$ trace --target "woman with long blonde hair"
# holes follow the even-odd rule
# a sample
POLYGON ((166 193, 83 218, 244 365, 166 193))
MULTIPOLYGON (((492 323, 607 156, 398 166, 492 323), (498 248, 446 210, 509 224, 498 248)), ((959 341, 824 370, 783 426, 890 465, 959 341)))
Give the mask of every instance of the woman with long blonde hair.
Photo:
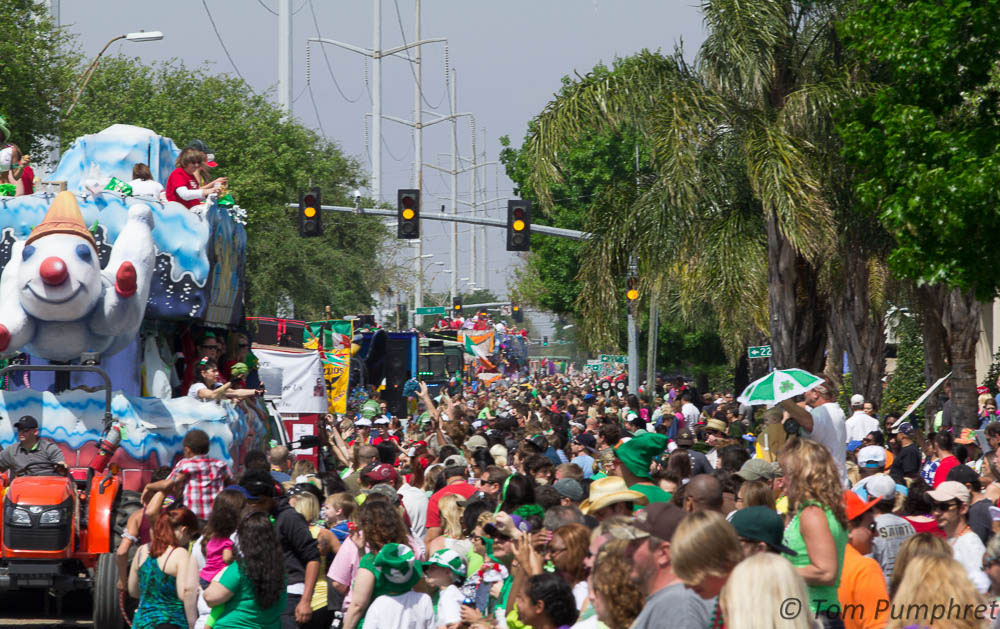
POLYGON ((779 462, 784 472, 791 519, 786 527, 783 543, 797 553, 790 558, 807 584, 811 609, 826 627, 843 627, 843 620, 820 612, 838 605, 838 589, 845 549, 848 541, 846 529, 847 520, 839 470, 829 450, 820 442, 794 437, 787 441, 779 456, 779 462))
POLYGON ((937 624, 954 629, 976 629, 988 627, 990 623, 985 613, 976 614, 976 609, 989 610, 986 600, 975 588, 962 565, 951 557, 945 557, 938 554, 915 556, 907 565, 886 617, 888 629, 900 629, 914 625, 923 626, 937 624))
POLYGON ((803 604, 808 598, 806 583, 793 565, 782 556, 775 553, 763 552, 751 556, 739 563, 731 573, 720 594, 719 603, 727 629, 813 629, 817 624, 810 610, 803 604))
POLYGON ((953 553, 951 548, 944 539, 929 533, 919 533, 909 537, 903 542, 898 550, 888 591, 890 598, 894 596, 898 589, 903 576, 910 561, 919 556, 938 555, 945 557, 953 557, 953 553))
POLYGON ((472 544, 464 538, 462 527, 462 516, 465 510, 458 504, 463 498, 457 494, 447 494, 442 496, 439 502, 440 517, 443 531, 441 535, 431 540, 427 549, 428 556, 433 553, 444 548, 449 548, 456 551, 460 556, 465 557, 472 548, 472 544))

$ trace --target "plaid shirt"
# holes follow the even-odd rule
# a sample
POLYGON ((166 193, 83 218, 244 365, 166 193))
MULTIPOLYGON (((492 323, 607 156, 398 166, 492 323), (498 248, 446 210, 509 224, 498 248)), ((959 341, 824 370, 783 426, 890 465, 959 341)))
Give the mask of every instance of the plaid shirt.
POLYGON ((186 475, 186 481, 183 492, 183 504, 188 508, 201 520, 207 520, 215 498, 229 482, 232 476, 228 466, 222 461, 204 456, 200 456, 195 458, 183 459, 178 462, 170 474, 170 479, 175 479, 182 474, 186 475))

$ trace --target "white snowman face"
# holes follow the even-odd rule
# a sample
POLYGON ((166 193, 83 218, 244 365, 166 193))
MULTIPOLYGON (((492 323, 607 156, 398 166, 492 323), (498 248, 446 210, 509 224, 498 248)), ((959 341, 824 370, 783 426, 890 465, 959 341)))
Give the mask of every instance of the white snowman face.
POLYGON ((18 274, 18 285, 21 305, 28 314, 45 321, 73 321, 84 317, 93 307, 101 296, 102 280, 97 253, 93 246, 84 238, 69 234, 51 234, 38 239, 23 248, 18 274))

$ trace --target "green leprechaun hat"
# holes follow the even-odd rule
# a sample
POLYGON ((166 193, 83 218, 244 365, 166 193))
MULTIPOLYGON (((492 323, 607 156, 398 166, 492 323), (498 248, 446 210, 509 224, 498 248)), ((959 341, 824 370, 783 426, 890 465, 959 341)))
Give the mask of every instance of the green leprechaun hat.
POLYGON ((409 546, 403 544, 391 543, 384 546, 377 555, 374 562, 378 584, 391 593, 398 594, 409 592, 422 579, 422 571, 420 562, 416 561, 415 554, 409 546))

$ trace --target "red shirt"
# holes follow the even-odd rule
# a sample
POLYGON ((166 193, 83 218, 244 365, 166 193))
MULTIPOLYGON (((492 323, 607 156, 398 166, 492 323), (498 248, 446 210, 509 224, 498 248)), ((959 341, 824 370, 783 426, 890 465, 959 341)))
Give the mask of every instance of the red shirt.
POLYGON ((232 476, 228 467, 224 462, 211 458, 206 455, 200 455, 193 458, 183 459, 176 464, 168 478, 175 479, 182 474, 188 475, 183 492, 183 503, 188 508, 200 519, 207 520, 211 511, 213 502, 217 496, 229 482, 232 476))
POLYGON ((440 499, 447 494, 458 494, 466 499, 476 492, 476 488, 464 481, 460 481, 452 484, 447 485, 432 495, 428 502, 426 524, 426 528, 437 527, 441 527, 439 504, 440 499))
POLYGON ((35 176, 31 166, 26 166, 22 173, 21 179, 23 186, 24 194, 27 195, 33 194, 33 181, 35 176))
POLYGON ((954 455, 945 457, 940 461, 935 473, 933 481, 933 488, 937 488, 941 483, 947 480, 947 476, 951 469, 952 469, 960 464, 957 458, 954 455))
POLYGON ((185 187, 191 190, 197 190, 199 187, 194 177, 178 167, 169 175, 165 190, 167 202, 172 201, 180 203, 189 209, 203 202, 199 199, 193 199, 189 201, 185 201, 176 194, 176 189, 180 187, 185 187))

